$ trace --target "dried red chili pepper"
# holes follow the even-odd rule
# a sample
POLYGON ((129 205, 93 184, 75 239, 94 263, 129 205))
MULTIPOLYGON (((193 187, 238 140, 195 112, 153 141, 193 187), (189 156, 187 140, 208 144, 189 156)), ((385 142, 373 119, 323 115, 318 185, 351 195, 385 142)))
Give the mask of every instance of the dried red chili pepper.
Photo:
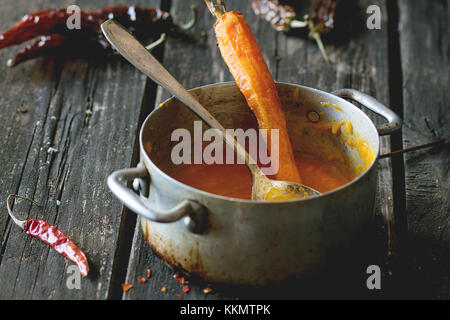
POLYGON ((36 202, 28 198, 12 194, 7 199, 7 206, 8 212, 12 220, 28 234, 37 238, 54 248, 59 253, 75 263, 76 263, 81 273, 85 277, 88 275, 89 269, 88 261, 84 253, 62 232, 57 228, 44 221, 36 219, 20 220, 13 215, 11 208, 11 200, 14 198, 20 198, 29 201, 35 205, 38 206, 36 202))
POLYGON ((50 54, 54 52, 60 48, 68 41, 68 37, 61 35, 55 34, 43 36, 38 40, 32 44, 28 45, 16 55, 13 59, 9 59, 7 63, 8 66, 11 67, 15 66, 23 62, 43 55, 50 54))
POLYGON ((291 23, 296 19, 297 15, 295 11, 292 6, 284 5, 280 4, 278 0, 254 0, 252 3, 252 7, 256 14, 260 16, 270 23, 275 30, 283 32, 288 32, 291 28, 291 23))
POLYGON ((332 31, 335 26, 337 8, 341 1, 342 0, 315 0, 313 4, 312 11, 309 20, 310 25, 310 29, 322 34, 332 31))
POLYGON ((80 49, 111 52, 110 43, 104 37, 99 26, 108 19, 114 19, 129 29, 136 37, 144 39, 157 36, 163 33, 178 30, 187 30, 195 24, 196 18, 196 11, 193 7, 194 17, 187 25, 179 27, 174 24, 169 13, 158 9, 140 7, 128 5, 118 5, 91 12, 80 11, 80 29, 68 29, 67 22, 72 15, 66 8, 44 10, 26 15, 23 19, 10 29, 0 35, 0 49, 16 45, 40 36, 40 39, 20 52, 16 57, 8 61, 8 66, 15 66, 24 61, 47 54, 57 52, 61 49, 69 50, 80 49))
POLYGON ((310 31, 309 36, 316 41, 323 56, 328 63, 330 61, 324 47, 323 43, 321 39, 321 35, 328 33, 334 29, 335 25, 337 8, 342 0, 314 0, 312 11, 310 16, 306 16, 304 21, 298 19, 298 16, 293 8, 287 5, 281 5, 278 0, 253 0, 252 6, 255 13, 269 22, 270 22, 274 29, 278 31, 287 32, 292 29, 308 27, 310 31))

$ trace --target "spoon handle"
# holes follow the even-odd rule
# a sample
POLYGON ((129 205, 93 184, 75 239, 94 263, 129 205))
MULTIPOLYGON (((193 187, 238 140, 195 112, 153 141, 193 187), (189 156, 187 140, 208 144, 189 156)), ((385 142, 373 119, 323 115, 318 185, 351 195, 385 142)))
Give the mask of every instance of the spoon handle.
POLYGON ((113 20, 108 20, 101 25, 102 31, 107 39, 118 52, 134 66, 157 83, 168 90, 182 102, 201 119, 212 128, 217 129, 226 142, 233 147, 236 152, 245 162, 252 174, 262 175, 261 169, 257 166, 256 162, 240 144, 236 140, 232 135, 228 134, 221 124, 183 87, 139 41, 122 26, 113 20))

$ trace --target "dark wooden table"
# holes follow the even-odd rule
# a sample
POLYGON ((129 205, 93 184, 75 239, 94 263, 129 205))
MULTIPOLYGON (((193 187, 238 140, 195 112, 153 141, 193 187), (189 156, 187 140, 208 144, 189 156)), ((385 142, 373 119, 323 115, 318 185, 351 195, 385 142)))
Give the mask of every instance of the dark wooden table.
MULTIPOLYGON (((39 208, 17 200, 13 210, 20 216, 44 219, 56 225, 84 250, 90 260, 91 274, 81 282, 81 290, 66 287, 70 262, 37 240, 27 236, 11 223, 4 205, 0 219, 0 299, 178 299, 176 294, 182 294, 184 299, 344 297, 409 298, 449 298, 450 247, 449 218, 450 161, 448 144, 379 161, 379 183, 374 219, 374 250, 370 252, 373 263, 380 265, 383 273, 382 290, 369 293, 367 289, 312 284, 305 287, 267 289, 217 288, 207 296, 202 292, 206 284, 193 280, 189 294, 182 293, 180 285, 172 278, 174 272, 156 257, 146 245, 135 215, 127 210, 112 196, 105 183, 108 175, 115 170, 137 165, 137 135, 142 121, 154 107, 170 95, 118 57, 107 60, 59 57, 40 58, 11 69, 4 64, 18 49, 13 48, 0 51, 0 128, 1 146, 0 198, 5 200, 10 192, 30 197, 40 203, 39 208), (151 268, 153 277, 142 285, 135 279, 151 268), (120 285, 125 282, 134 284, 134 288, 124 294, 120 285), (167 287, 167 293, 160 291, 163 286, 167 287), (47 152, 54 147, 58 152, 47 152)), ((358 0, 360 16, 364 25, 368 6, 376 3, 382 10, 382 28, 378 30, 363 29, 345 42, 326 47, 334 64, 326 65, 315 44, 301 36, 288 36, 278 33, 252 13, 249 1, 227 0, 228 7, 241 11, 246 15, 276 80, 301 84, 329 91, 345 87, 354 88, 372 95, 401 115, 405 122, 403 130, 389 138, 382 138, 382 153, 443 138, 450 140, 449 91, 448 73, 449 13, 448 0, 358 0)), ((233 79, 220 56, 212 29, 213 19, 200 0, 135 0, 133 4, 170 10, 176 21, 186 22, 189 18, 190 5, 195 4, 199 11, 199 21, 191 32, 191 40, 171 38, 154 53, 187 88, 233 79)), ((0 30, 6 30, 27 13, 53 7, 63 7, 76 3, 85 11, 126 2, 121 0, 58 0, 3 0, 0 12, 0 30)), ((303 1, 305 13, 312 1, 303 1)), ((364 269, 360 269, 362 278, 367 277, 364 269)))

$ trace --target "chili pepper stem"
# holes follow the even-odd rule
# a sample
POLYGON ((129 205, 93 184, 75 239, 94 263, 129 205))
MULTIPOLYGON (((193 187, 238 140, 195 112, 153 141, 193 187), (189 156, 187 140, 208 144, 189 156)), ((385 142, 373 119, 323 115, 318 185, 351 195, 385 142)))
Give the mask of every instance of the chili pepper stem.
POLYGON ((14 67, 16 64, 16 60, 15 58, 12 58, 8 59, 6 64, 8 68, 9 67, 11 68, 14 67))
POLYGON ((311 31, 309 35, 311 38, 315 40, 317 44, 322 55, 327 63, 330 64, 331 61, 330 60, 326 52, 326 50, 322 41, 321 37, 319 33, 315 31, 311 31))
POLYGON ((12 212, 11 205, 11 200, 15 198, 19 198, 28 201, 37 206, 39 206, 39 204, 33 200, 28 198, 13 194, 10 194, 7 199, 7 207, 8 213, 11 218, 14 222, 14 223, 20 227, 24 230, 25 230, 26 222, 25 220, 20 220, 16 218, 12 212))
POLYGON ((147 46, 146 47, 147 50, 150 51, 152 50, 164 42, 166 39, 167 38, 166 33, 162 33, 164 34, 161 34, 160 38, 147 46))
POLYGON ((195 6, 191 6, 192 13, 192 17, 190 21, 184 25, 180 26, 179 29, 183 31, 187 31, 193 28, 195 25, 197 21, 198 17, 198 11, 196 7, 195 6))
POLYGON ((224 13, 226 12, 226 8, 223 2, 224 1, 219 1, 220 5, 214 5, 213 1, 211 0, 204 0, 208 8, 212 15, 214 15, 217 19, 221 18, 224 13), (222 9, 220 8, 221 6, 222 8, 222 9))
POLYGON ((208 8, 208 9, 211 13, 211 14, 215 15, 214 6, 212 1, 210 0, 204 0, 205 3, 208 8))
POLYGON ((295 29, 309 27, 310 29, 309 37, 315 40, 323 57, 328 64, 331 62, 325 49, 323 42, 321 38, 320 33, 312 29, 313 25, 308 15, 307 15, 303 18, 306 20, 300 21, 302 20, 292 19, 289 23, 289 28, 291 29, 295 29))
POLYGON ((218 0, 219 5, 222 7, 223 12, 227 12, 226 6, 223 0, 218 0))
POLYGON ((294 19, 289 22, 289 28, 291 29, 304 28, 308 26, 309 24, 309 22, 307 20, 303 21, 294 19))

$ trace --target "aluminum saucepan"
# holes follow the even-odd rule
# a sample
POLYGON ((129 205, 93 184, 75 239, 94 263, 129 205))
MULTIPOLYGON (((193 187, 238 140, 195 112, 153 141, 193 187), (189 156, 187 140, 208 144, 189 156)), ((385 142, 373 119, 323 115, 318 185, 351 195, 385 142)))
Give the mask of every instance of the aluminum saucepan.
MULTIPOLYGON (((196 189, 177 181, 165 173, 172 166, 170 159, 171 149, 177 143, 171 141, 171 133, 178 128, 193 130, 193 121, 199 119, 176 99, 172 97, 151 113, 145 121, 140 132, 140 164, 135 168, 120 170, 111 174, 108 180, 108 187, 124 205, 139 215, 142 231, 152 250, 167 263, 188 273, 198 275, 210 282, 258 286, 281 282, 292 277, 305 277, 316 274, 325 266, 341 256, 356 241, 361 241, 361 236, 370 220, 374 205, 377 180, 377 160, 379 155, 380 135, 387 135, 400 128, 403 124, 397 115, 372 97, 351 89, 344 89, 329 93, 299 85, 278 83, 277 86, 287 120, 289 132, 296 127, 296 118, 314 109, 326 119, 351 121, 355 134, 364 139, 374 152, 373 160, 364 172, 345 186, 317 197, 287 202, 258 202, 224 197, 196 189), (386 119, 386 124, 376 127, 363 111, 343 98, 355 101, 386 119), (134 191, 126 187, 129 180, 133 180, 134 191), (333 108, 324 105, 338 106, 333 108)), ((235 82, 204 86, 190 91, 226 128, 245 128, 253 116, 235 82)), ((353 152, 351 147, 344 146, 349 154, 353 152)), ((299 148, 293 141, 293 149, 299 148)))

